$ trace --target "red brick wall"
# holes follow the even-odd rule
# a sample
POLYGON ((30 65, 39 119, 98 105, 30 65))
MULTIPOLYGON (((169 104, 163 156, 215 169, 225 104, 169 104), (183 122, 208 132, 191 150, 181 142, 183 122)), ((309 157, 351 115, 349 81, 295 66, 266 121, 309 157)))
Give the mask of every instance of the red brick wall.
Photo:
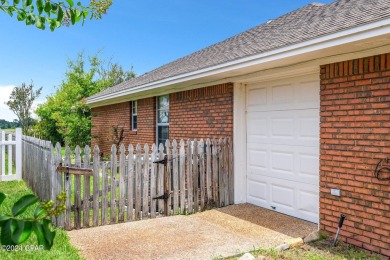
POLYGON ((122 103, 100 107, 92 108, 91 114, 92 116, 92 127, 91 131, 92 141, 92 147, 98 145, 102 154, 104 155, 108 155, 111 148, 113 138, 112 127, 118 127, 124 129, 124 136, 129 135, 130 123, 130 104, 131 103, 127 102, 122 103))
POLYGON ((109 155, 110 153, 113 138, 112 131, 112 126, 118 126, 124 129, 124 138, 122 143, 127 147, 131 142, 134 146, 139 143, 143 146, 146 142, 150 145, 155 142, 156 128, 156 113, 155 106, 156 108, 155 97, 143 99, 138 100, 137 123, 138 121, 137 131, 131 131, 131 102, 125 102, 117 104, 93 108, 91 113, 92 115, 92 146, 99 145, 100 151, 105 155, 109 155))
POLYGON ((137 131, 130 132, 130 134, 125 141, 126 145, 133 144, 134 146, 139 143, 143 147, 147 142, 150 146, 155 143, 156 137, 156 97, 151 97, 149 98, 141 99, 137 101, 137 131))
POLYGON ((374 175, 374 170, 379 160, 390 156, 390 53, 381 55, 321 66, 321 141, 320 164, 320 229, 334 234, 337 229, 337 223, 341 212, 347 215, 341 233, 342 240, 354 245, 390 257, 390 180, 378 180, 374 175), (341 190, 341 196, 337 197, 330 194, 330 188, 336 188, 341 190))
POLYGON ((230 83, 213 86, 170 94, 170 125, 169 134, 170 140, 210 138, 232 137, 233 127, 233 84, 230 83))
MULTIPOLYGON (((222 84, 214 86, 170 94, 170 113, 169 136, 170 140, 176 139, 178 140, 183 139, 232 137, 233 125, 233 84, 222 84)), ((139 143, 143 146, 146 142, 151 146, 156 140, 156 97, 149 98, 138 100, 138 122, 137 131, 131 131, 131 103, 127 102, 94 108, 92 110, 92 146, 98 144, 103 155, 109 155, 113 139, 112 130, 112 126, 124 127, 124 137, 123 142, 127 147, 130 143, 134 145, 139 143)))

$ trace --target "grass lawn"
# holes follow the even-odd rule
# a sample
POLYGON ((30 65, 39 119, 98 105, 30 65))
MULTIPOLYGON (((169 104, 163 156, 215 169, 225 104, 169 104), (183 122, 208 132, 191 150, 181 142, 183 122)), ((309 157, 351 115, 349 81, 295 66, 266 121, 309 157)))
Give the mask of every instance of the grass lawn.
MULTIPOLYGON (((359 250, 352 246, 339 241, 336 247, 333 246, 333 238, 329 237, 325 234, 323 234, 320 240, 316 241, 286 250, 278 252, 273 249, 263 249, 261 248, 250 252, 254 257, 263 256, 265 260, 276 259, 286 259, 291 260, 300 259, 323 260, 341 260, 352 259, 356 260, 360 259, 369 260, 373 259, 382 260, 379 256, 372 254, 368 254, 359 250)), ((238 256, 226 258, 229 259, 238 259, 238 257, 238 256)))
MULTIPOLYGON (((5 159, 5 173, 3 173, 4 174, 6 173, 7 175, 9 172, 8 156, 8 151, 6 148, 5 159)), ((15 164, 13 162, 12 164, 12 174, 15 174, 16 172, 15 164)), ((1 161, 1 157, 0 159, 1 161)))
POLYGON ((7 133, 15 133, 16 131, 16 129, 0 129, 0 132, 3 131, 7 133))
MULTIPOLYGON (((64 230, 57 229, 53 247, 50 251, 44 250, 28 251, 18 251, 10 252, 2 251, 0 246, 0 260, 8 259, 12 260, 19 259, 33 260, 52 259, 83 259, 78 255, 78 251, 70 244, 68 236, 64 230)), ((11 205, 24 195, 31 194, 33 193, 26 185, 23 181, 12 181, 10 182, 0 182, 0 191, 8 195, 0 207, 0 212, 8 214, 11 212, 11 205)), ((21 245, 37 245, 35 234, 31 234, 30 238, 21 245)), ((21 215, 25 217, 29 217, 33 215, 36 205, 34 205, 21 215)))

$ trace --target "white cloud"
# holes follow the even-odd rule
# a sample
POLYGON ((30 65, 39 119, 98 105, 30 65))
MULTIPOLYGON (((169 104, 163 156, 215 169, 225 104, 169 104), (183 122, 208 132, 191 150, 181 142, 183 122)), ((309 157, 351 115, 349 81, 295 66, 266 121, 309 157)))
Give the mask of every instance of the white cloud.
POLYGON ((0 108, 9 108, 3 103, 9 100, 9 97, 12 91, 15 86, 10 85, 8 86, 0 86, 0 108))
POLYGON ((10 85, 7 86, 0 86, 0 119, 4 119, 8 121, 12 121, 15 119, 17 119, 16 115, 10 110, 9 109, 7 105, 3 103, 7 102, 14 86, 10 85))
POLYGON ((34 101, 33 105, 32 106, 32 117, 36 119, 39 117, 35 114, 35 112, 36 108, 37 110, 38 105, 42 104, 42 103, 46 102, 46 99, 42 100, 38 100, 34 101))
MULTIPOLYGON (((0 119, 4 119, 8 121, 12 121, 18 117, 10 110, 6 104, 3 104, 9 100, 9 97, 12 91, 15 86, 10 85, 8 86, 0 86, 0 119)), ((32 109, 34 112, 38 105, 46 101, 44 100, 36 100, 33 104, 32 109)), ((32 117, 36 118, 37 116, 33 113, 32 112, 32 117)))

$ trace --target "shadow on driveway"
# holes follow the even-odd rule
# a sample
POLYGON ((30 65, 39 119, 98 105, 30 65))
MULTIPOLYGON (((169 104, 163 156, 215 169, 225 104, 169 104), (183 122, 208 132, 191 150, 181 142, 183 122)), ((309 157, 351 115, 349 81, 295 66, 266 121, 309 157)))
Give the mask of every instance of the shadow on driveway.
POLYGON ((250 204, 239 204, 217 209, 217 210, 221 212, 225 213, 242 220, 248 221, 252 223, 295 238, 298 237, 304 237, 313 231, 317 230, 318 226, 317 224, 299 219, 286 215, 250 204))

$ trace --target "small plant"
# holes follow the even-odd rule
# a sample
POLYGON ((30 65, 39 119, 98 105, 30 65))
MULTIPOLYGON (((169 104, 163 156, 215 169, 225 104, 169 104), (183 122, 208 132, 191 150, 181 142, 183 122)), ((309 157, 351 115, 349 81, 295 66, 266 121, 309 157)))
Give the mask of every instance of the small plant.
POLYGON ((119 146, 122 141, 123 141, 124 137, 124 128, 118 125, 116 126, 112 126, 111 129, 111 142, 117 146, 119 146))
MULTIPOLYGON (((16 202, 14 204, 12 208, 12 215, 0 214, 0 225, 1 229, 0 240, 2 245, 19 245, 28 239, 33 231, 37 238, 38 244, 47 250, 50 250, 53 244, 56 231, 53 230, 52 226, 51 217, 57 217, 64 212, 66 208, 65 204, 66 198, 66 192, 62 192, 56 197, 57 201, 56 205, 52 200, 41 203, 36 207, 33 218, 22 218, 18 216, 25 212, 27 208, 38 202, 38 198, 31 194, 26 195, 22 197, 16 202)), ((0 192, 0 204, 6 199, 6 195, 0 192)))
POLYGON ((215 208, 217 208, 217 205, 214 199, 209 199, 211 200, 207 200, 206 205, 207 203, 207 207, 210 209, 215 208))
POLYGON ((329 237, 328 233, 324 232, 320 231, 322 232, 319 232, 319 236, 320 240, 325 240, 329 238, 329 237))

